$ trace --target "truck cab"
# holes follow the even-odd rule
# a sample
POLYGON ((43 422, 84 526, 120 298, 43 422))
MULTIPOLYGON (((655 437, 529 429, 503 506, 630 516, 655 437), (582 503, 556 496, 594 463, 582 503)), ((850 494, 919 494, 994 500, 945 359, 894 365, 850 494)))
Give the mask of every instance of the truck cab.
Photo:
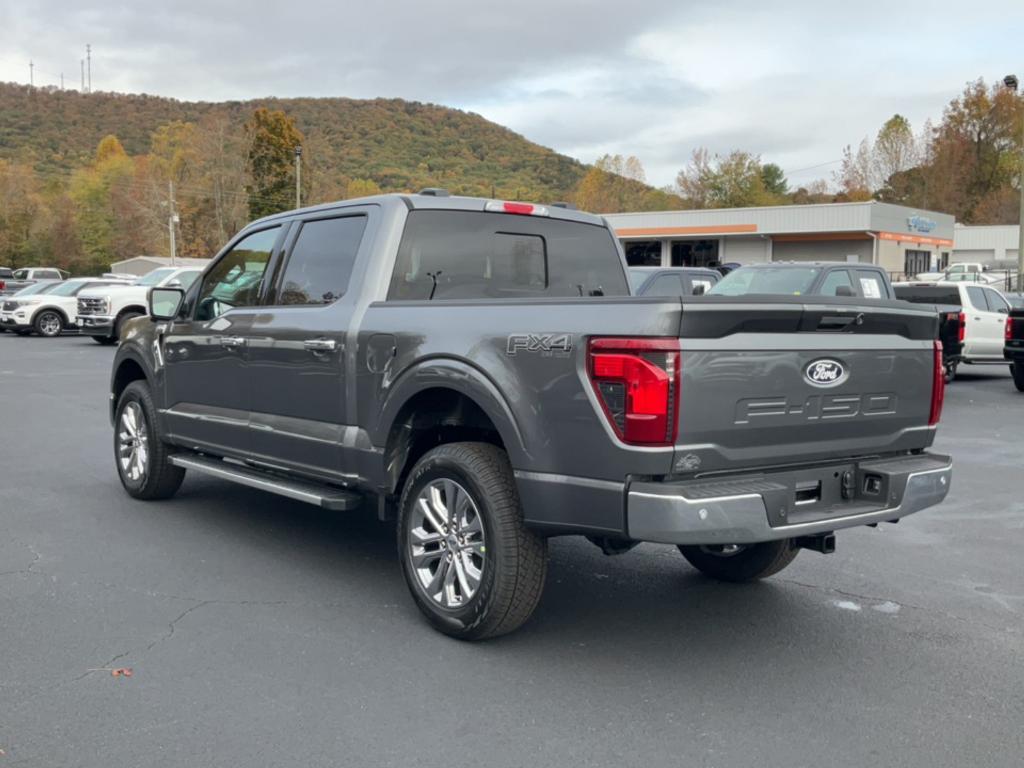
POLYGON ((894 296, 887 273, 879 267, 868 264, 837 262, 770 262, 772 263, 747 265, 732 271, 708 291, 708 295, 731 296, 757 295, 822 296, 856 298, 871 300, 892 300, 894 296))

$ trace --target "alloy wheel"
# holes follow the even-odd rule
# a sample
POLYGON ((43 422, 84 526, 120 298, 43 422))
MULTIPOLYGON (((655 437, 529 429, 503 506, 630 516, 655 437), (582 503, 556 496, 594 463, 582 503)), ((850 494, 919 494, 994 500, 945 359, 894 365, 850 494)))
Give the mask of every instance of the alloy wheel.
POLYGON ((125 405, 120 418, 118 434, 118 458, 123 473, 125 477, 135 482, 141 482, 145 480, 149 456, 148 437, 145 419, 141 407, 137 402, 131 401, 125 405))
POLYGON ((483 524, 477 505, 467 490, 455 480, 444 478, 430 481, 420 492, 409 515, 409 555, 418 585, 435 603, 446 609, 457 609, 466 605, 479 590, 486 562, 486 550, 483 524))

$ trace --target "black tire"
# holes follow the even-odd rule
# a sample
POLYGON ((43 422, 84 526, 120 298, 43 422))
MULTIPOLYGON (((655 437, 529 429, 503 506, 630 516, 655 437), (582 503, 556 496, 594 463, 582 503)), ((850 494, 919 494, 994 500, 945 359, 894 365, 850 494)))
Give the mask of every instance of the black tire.
MULTIPOLYGON (((547 541, 524 526, 521 505, 510 464, 504 451, 487 443, 462 442, 443 445, 430 451, 419 460, 408 477, 401 496, 398 529, 399 555, 407 585, 418 607, 436 629, 455 638, 477 640, 501 635, 517 629, 531 616, 541 597, 547 569, 547 541), (410 545, 419 495, 435 482, 453 480, 472 502, 483 532, 482 548, 485 552, 477 588, 463 605, 446 606, 430 595, 417 574, 410 545)), ((437 557, 435 574, 441 569, 445 555, 437 557)), ((439 530, 437 538, 444 539, 439 530)))
POLYGON ((1018 391, 1024 392, 1024 367, 1014 363, 1010 365, 1010 370, 1013 377, 1014 383, 1018 391))
POLYGON ((126 311, 117 317, 115 321, 111 343, 119 341, 121 337, 124 326, 130 320, 143 316, 143 313, 132 311, 126 311))
POLYGON ((33 329, 36 334, 43 337, 50 338, 60 336, 65 326, 65 318, 58 312, 47 309, 38 313, 33 322, 33 329))
POLYGON ((945 365, 945 374, 944 379, 947 384, 952 382, 956 379, 959 362, 952 362, 945 365))
POLYGON ((107 336, 93 335, 91 337, 93 341, 101 345, 111 345, 116 343, 117 339, 113 337, 107 336))
POLYGON ((184 479, 185 470, 170 464, 170 448, 162 439, 157 429, 156 411, 147 383, 143 381, 134 381, 127 386, 119 399, 114 422, 114 455, 117 472, 126 491, 135 498, 146 500, 168 499, 174 495, 184 479), (144 470, 139 477, 133 477, 122 461, 122 436, 125 432, 123 418, 124 412, 131 407, 136 414, 141 413, 142 421, 140 429, 145 435, 146 454, 144 470))
POLYGON ((736 551, 730 552, 728 547, 693 546, 678 546, 679 550, 689 563, 703 574, 721 581, 737 583, 748 582, 769 577, 781 571, 795 559, 799 551, 788 539, 742 546, 736 551))

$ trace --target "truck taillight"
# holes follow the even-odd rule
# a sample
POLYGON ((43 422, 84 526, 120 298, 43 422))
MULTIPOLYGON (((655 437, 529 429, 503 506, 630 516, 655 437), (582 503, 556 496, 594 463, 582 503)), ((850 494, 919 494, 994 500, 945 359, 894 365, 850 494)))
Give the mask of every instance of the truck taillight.
POLYGON ((935 340, 934 349, 933 384, 929 422, 929 426, 934 426, 939 423, 944 402, 945 384, 945 372, 942 343, 935 340))
POLYGON ((0 279, 0 290, 4 290, 6 286, 6 284, 4 280, 0 279))
POLYGON ((965 339, 966 319, 966 315, 964 312, 960 312, 958 318, 958 342, 963 343, 965 339))
MULTIPOLYGON (((1005 322, 1004 331, 1004 338, 1007 342, 1013 339, 1013 318, 1007 317, 1005 322)), ((2 287, 1 283, 0 287, 2 287)))
POLYGON ((678 338, 591 338, 588 349, 588 371, 594 391, 611 426, 622 441, 634 445, 673 446, 677 434, 680 387, 680 344, 678 338))

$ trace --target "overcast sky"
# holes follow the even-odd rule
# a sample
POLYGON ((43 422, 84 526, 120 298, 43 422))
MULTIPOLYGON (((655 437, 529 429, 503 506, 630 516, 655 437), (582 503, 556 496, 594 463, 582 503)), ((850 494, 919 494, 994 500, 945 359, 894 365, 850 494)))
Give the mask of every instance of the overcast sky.
POLYGON ((635 154, 643 161, 652 184, 669 184, 698 145, 720 152, 742 147, 782 166, 795 183, 830 177, 845 144, 856 144, 896 111, 908 116, 917 130, 927 117, 936 118, 967 81, 982 76, 992 81, 1013 70, 1024 77, 1024 1, 967 2, 766 2, 742 0, 597 2, 390 0, 386 2, 181 0, 159 3, 111 0, 107 3, 0 0, 0 80, 28 82, 30 59, 36 63, 36 84, 56 84, 62 71, 68 88, 77 86, 85 42, 93 45, 93 89, 150 93, 192 100, 220 100, 275 96, 403 97, 471 110, 514 129, 530 139, 590 163, 603 153, 635 154))

